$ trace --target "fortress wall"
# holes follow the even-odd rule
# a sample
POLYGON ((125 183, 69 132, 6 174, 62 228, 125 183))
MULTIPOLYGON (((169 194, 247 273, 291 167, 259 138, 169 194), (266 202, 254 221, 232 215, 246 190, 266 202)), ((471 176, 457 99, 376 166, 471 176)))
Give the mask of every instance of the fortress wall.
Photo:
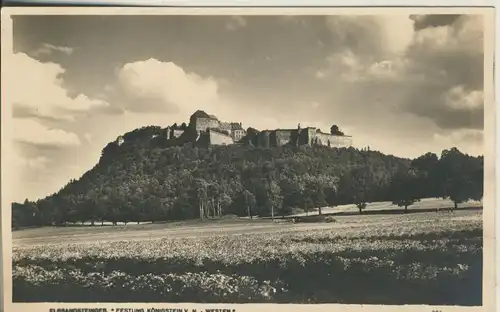
POLYGON ((316 143, 319 145, 327 146, 329 145, 332 147, 348 147, 352 145, 352 139, 351 137, 335 135, 324 133, 316 133, 315 136, 317 138, 317 143, 314 139, 314 143, 316 143))
POLYGON ((163 128, 165 138, 168 139, 170 139, 171 129, 172 128, 168 127, 164 129, 163 128))
POLYGON ((340 148, 344 147, 348 147, 352 146, 352 138, 347 136, 329 135, 331 137, 330 141, 331 143, 331 147, 336 147, 340 148))
POLYGON ((352 137, 344 136, 345 137, 341 137, 341 141, 339 145, 339 147, 352 147, 353 143, 352 137))
POLYGON ((275 146, 281 146, 286 144, 290 142, 292 137, 293 133, 294 130, 283 130, 277 129, 274 134, 275 138, 274 138, 276 142, 273 142, 277 145, 275 146))
POLYGON ((305 129, 307 134, 306 136, 306 140, 305 144, 310 145, 314 144, 316 137, 316 128, 309 128, 305 129))
POLYGON ((208 147, 210 144, 210 137, 209 133, 205 132, 201 132, 203 133, 199 133, 198 137, 196 141, 196 144, 203 147, 208 147))
POLYGON ((209 134, 209 140, 211 145, 226 145, 233 144, 233 140, 230 136, 220 133, 216 131, 211 130, 207 133, 209 134))
POLYGON ((173 130, 172 133, 172 138, 177 138, 181 136, 184 132, 184 130, 173 130))
POLYGON ((257 141, 257 145, 261 147, 266 147, 264 148, 270 147, 270 131, 264 130, 266 131, 259 132, 258 134, 257 141))

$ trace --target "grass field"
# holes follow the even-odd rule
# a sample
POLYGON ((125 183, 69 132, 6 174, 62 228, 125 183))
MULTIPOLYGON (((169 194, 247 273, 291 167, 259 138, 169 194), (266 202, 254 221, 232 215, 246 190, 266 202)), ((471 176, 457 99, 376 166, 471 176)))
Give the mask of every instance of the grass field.
POLYGON ((421 212, 415 214, 340 216, 335 223, 302 224, 276 223, 266 220, 231 220, 119 226, 32 229, 13 233, 13 301, 18 302, 34 301, 97 302, 224 302, 333 303, 390 304, 482 305, 482 212, 465 210, 452 213, 421 212))

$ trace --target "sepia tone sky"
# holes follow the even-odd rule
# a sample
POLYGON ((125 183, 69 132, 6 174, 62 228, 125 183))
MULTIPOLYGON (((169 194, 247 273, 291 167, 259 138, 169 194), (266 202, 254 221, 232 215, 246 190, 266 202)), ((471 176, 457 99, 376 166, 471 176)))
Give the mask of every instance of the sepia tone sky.
POLYGON ((78 178, 97 163, 103 147, 119 135, 145 125, 166 125, 186 121, 195 110, 202 109, 224 121, 236 121, 260 129, 283 127, 316 126, 327 132, 333 123, 353 137, 354 145, 404 157, 413 157, 455 146, 470 154, 482 154, 483 122, 483 21, 481 16, 435 15, 431 16, 398 15, 348 16, 13 16, 14 46, 13 82, 24 87, 12 90, 16 162, 19 179, 15 200, 36 199, 56 191, 72 178, 78 178))

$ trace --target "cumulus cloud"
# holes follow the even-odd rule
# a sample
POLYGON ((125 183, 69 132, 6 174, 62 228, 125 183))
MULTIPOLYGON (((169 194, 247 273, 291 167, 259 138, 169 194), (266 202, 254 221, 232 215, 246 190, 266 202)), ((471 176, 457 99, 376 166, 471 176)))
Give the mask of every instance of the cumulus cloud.
POLYGON ((84 136, 85 140, 89 143, 91 143, 92 137, 93 136, 89 133, 85 133, 84 136))
POLYGON ((463 86, 455 86, 445 93, 443 97, 444 103, 452 109, 463 110, 471 110, 480 109, 483 107, 484 99, 483 92, 476 90, 466 91, 463 86))
POLYGON ((394 54, 402 53, 411 42, 413 33, 412 22, 407 16, 395 15, 355 15, 351 16, 328 16, 326 19, 327 26, 331 33, 333 42, 335 42, 341 53, 347 49, 359 57, 367 57, 371 59, 376 59, 388 57, 394 54))
POLYGON ((410 17, 414 22, 414 29, 418 31, 419 30, 427 28, 432 27, 446 26, 454 23, 457 19, 461 17, 461 15, 453 14, 437 14, 435 15, 411 15, 410 17))
POLYGON ((422 29, 415 34, 414 39, 408 50, 407 57, 411 65, 408 73, 422 77, 418 84, 413 85, 414 90, 406 100, 405 109, 418 115, 433 119, 440 127, 455 129, 467 128, 482 129, 484 125, 483 117, 484 105, 482 96, 484 79, 483 28, 483 21, 481 16, 462 16, 455 20, 453 24, 422 29), (425 94, 425 102, 418 94, 425 94), (464 109, 464 105, 469 106, 464 109))
POLYGON ((434 77, 439 77, 439 82, 444 77, 447 82, 456 85, 463 84, 478 89, 483 87, 484 71, 483 60, 484 62, 483 45, 484 28, 482 16, 468 15, 464 15, 457 19, 453 24, 445 26, 426 28, 416 32, 413 40, 407 51, 407 56, 413 63, 413 70, 431 74, 434 77))
POLYGON ((10 135, 9 140, 12 145, 13 164, 15 172, 19 175, 19 180, 14 182, 18 187, 20 196, 40 196, 44 195, 41 190, 45 187, 55 190, 65 183, 69 177, 66 163, 56 161, 67 153, 78 149, 81 144, 81 140, 77 134, 78 127, 83 127, 78 118, 97 112, 109 106, 105 101, 94 99, 84 94, 78 94, 74 97, 69 96, 64 86, 63 75, 66 71, 58 64, 49 62, 43 63, 23 53, 16 53, 11 56, 12 71, 8 81, 7 95, 12 107, 12 118, 10 124, 10 135), (40 181, 37 177, 44 177, 40 181), (34 191, 25 191, 32 188, 34 191))
POLYGON ((34 56, 49 55, 53 53, 53 52, 57 52, 62 53, 66 55, 70 55, 74 52, 74 48, 62 46, 57 46, 45 43, 41 45, 38 49, 36 49, 33 53, 34 56))
POLYGON ((117 82, 113 89, 114 97, 114 101, 125 109, 131 112, 142 113, 152 113, 157 112, 177 114, 182 112, 191 111, 201 108, 211 108, 218 100, 218 84, 216 80, 210 77, 204 78, 194 73, 188 73, 172 62, 164 62, 154 59, 149 59, 145 61, 141 61, 125 64, 118 72, 117 82))
POLYGON ((484 135, 483 131, 466 129, 467 130, 460 130, 454 131, 448 135, 444 134, 436 133, 434 136, 434 140, 444 148, 449 148, 453 146, 467 153, 475 155, 482 154, 484 135))
POLYGON ((39 156, 34 158, 28 159, 20 157, 15 157, 11 158, 15 161, 14 167, 15 166, 19 168, 27 168, 31 170, 40 170, 46 168, 46 166, 50 161, 47 157, 41 156, 39 156))
POLYGON ((18 142, 39 145, 64 146, 75 146, 80 144, 80 141, 74 133, 70 133, 60 129, 50 129, 44 126, 35 120, 25 119, 18 119, 13 122, 13 129, 12 133, 14 142, 18 142))
MULTIPOLYGON (((335 36, 345 43, 342 50, 336 51, 326 59, 326 66, 317 71, 332 77, 336 84, 344 84, 339 92, 356 90, 354 97, 363 97, 373 103, 379 98, 383 105, 377 105, 377 109, 396 109, 400 112, 431 120, 442 130, 453 129, 482 129, 484 124, 483 119, 483 23, 481 16, 465 15, 444 18, 420 16, 405 17, 407 21, 403 22, 401 18, 372 16, 348 17, 337 17, 328 20, 335 36), (369 38, 386 38, 384 45, 369 38), (400 35, 396 35, 399 23, 404 26, 400 35), (355 38, 360 38, 361 44, 355 38), (392 39, 396 44, 390 44, 392 39)), ((344 96, 351 99, 353 95, 349 94, 344 96)))
POLYGON ((65 71, 59 64, 53 63, 43 63, 23 53, 17 53, 12 56, 12 67, 15 68, 9 81, 10 86, 9 91, 9 97, 13 104, 13 110, 17 117, 35 117, 68 120, 73 120, 76 114, 80 114, 89 110, 107 107, 108 103, 100 100, 92 99, 81 93, 74 98, 69 97, 66 90, 63 86, 63 81, 61 77, 65 71))
POLYGON ((240 28, 242 28, 246 27, 247 23, 246 19, 244 17, 240 16, 230 16, 228 21, 226 24, 226 29, 232 31, 234 31, 240 28))

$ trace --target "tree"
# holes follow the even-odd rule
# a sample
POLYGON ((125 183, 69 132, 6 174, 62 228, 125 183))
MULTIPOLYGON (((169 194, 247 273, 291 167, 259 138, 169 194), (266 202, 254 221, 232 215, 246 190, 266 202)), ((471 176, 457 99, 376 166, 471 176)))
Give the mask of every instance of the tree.
POLYGON ((407 213, 408 206, 412 205, 420 200, 418 190, 419 186, 417 177, 415 172, 411 169, 407 170, 401 170, 397 172, 392 179, 389 187, 390 191, 389 197, 391 198, 393 205, 397 205, 399 207, 405 207, 405 213, 407 213))
POLYGON ((200 219, 204 219, 207 215, 207 210, 206 212, 207 206, 208 197, 207 192, 208 186, 207 182, 203 179, 198 179, 194 182, 196 182, 196 187, 198 204, 199 208, 200 219))
POLYGON ((268 186, 266 205, 268 208, 268 212, 270 209, 272 219, 274 219, 275 213, 275 211, 280 211, 283 204, 283 197, 281 194, 281 190, 279 186, 275 181, 271 180, 269 185, 268 186))
POLYGON ((306 213, 306 215, 307 217, 308 213, 312 211, 314 207, 314 204, 311 199, 308 195, 309 195, 307 189, 304 193, 302 202, 303 204, 303 209, 306 213))
POLYGON ((253 218, 252 213, 253 208, 255 205, 256 200, 255 199, 255 195, 249 191, 245 189, 243 192, 243 196, 245 204, 247 209, 248 216, 251 220, 253 218))
POLYGON ((325 192, 327 185, 325 181, 321 181, 317 179, 315 179, 308 181, 306 185, 306 189, 309 190, 308 195, 312 202, 314 206, 318 208, 318 214, 322 216, 322 207, 323 207, 327 204, 325 192))
POLYGON ((222 216, 227 210, 231 205, 233 201, 231 197, 226 193, 225 192, 221 192, 218 196, 218 201, 219 205, 218 208, 218 212, 219 216, 222 216))
POLYGON ((439 167, 439 159, 437 155, 433 153, 427 153, 411 161, 411 167, 415 174, 415 179, 419 180, 416 182, 418 185, 417 190, 419 198, 442 197, 442 190, 441 186, 443 179, 440 175, 439 167))
POLYGON ((355 204, 358 209, 360 214, 365 209, 370 198, 369 188, 370 186, 370 179, 371 177, 369 169, 366 165, 362 166, 354 169, 350 172, 347 173, 341 178, 340 187, 344 197, 350 199, 351 202, 355 204))
POLYGON ((471 176, 474 187, 473 187, 471 199, 478 201, 482 200, 484 193, 484 156, 480 156, 471 161, 472 163, 473 161, 474 167, 470 168, 471 172, 471 176))
POLYGON ((439 171, 442 178, 442 197, 450 199, 454 204, 454 209, 457 209, 458 204, 466 202, 472 199, 477 199, 482 198, 482 181, 478 172, 482 170, 481 160, 462 153, 456 148, 452 148, 449 150, 443 150, 439 163, 439 171))
POLYGON ((330 129, 330 133, 333 135, 343 135, 345 134, 341 131, 340 130, 338 126, 336 125, 332 125, 330 129))

